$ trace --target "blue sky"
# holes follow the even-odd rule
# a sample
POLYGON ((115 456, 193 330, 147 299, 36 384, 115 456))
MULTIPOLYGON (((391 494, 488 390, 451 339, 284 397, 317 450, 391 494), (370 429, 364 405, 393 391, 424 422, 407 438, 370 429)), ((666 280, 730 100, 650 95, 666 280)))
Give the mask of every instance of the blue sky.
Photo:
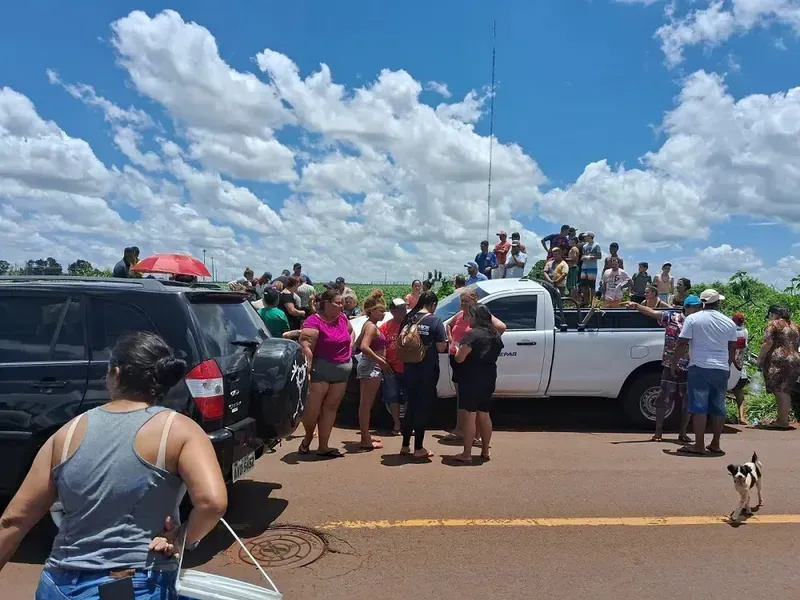
MULTIPOLYGON (((375 3, 361 0, 327 5, 312 3, 159 2, 62 3, 35 0, 6 7, 0 24, 0 83, 29 98, 41 119, 54 121, 70 137, 86 141, 97 158, 109 169, 131 164, 116 143, 102 112, 73 98, 45 75, 51 68, 65 84, 90 84, 98 94, 123 108, 135 107, 148 113, 170 139, 181 137, 182 122, 161 102, 141 90, 119 63, 110 25, 137 9, 152 17, 168 7, 178 12, 185 23, 197 22, 214 36, 221 57, 233 70, 255 73, 268 82, 253 58, 266 47, 295 61, 302 78, 317 70, 321 62, 329 65, 334 82, 350 89, 363 87, 377 78, 382 69, 403 70, 424 86, 426 81, 444 82, 453 97, 446 101, 458 103, 470 90, 480 90, 490 83, 492 19, 497 19, 497 93, 494 132, 502 145, 519 144, 548 180, 537 188, 543 196, 525 211, 525 199, 510 200, 508 212, 525 231, 544 235, 558 224, 543 220, 542 213, 606 233, 597 237, 605 245, 615 236, 623 247, 622 255, 655 262, 675 257, 697 262, 696 250, 727 246, 746 250, 768 270, 792 251, 791 244, 775 244, 776 239, 794 240, 794 214, 773 214, 756 203, 749 215, 739 207, 730 212, 736 216, 708 218, 702 226, 709 229, 699 237, 688 222, 684 241, 654 235, 653 244, 642 244, 636 235, 635 250, 625 252, 628 223, 604 224, 589 223, 585 214, 577 213, 573 221, 568 207, 571 202, 584 202, 579 190, 560 198, 547 193, 554 188, 569 190, 590 163, 606 159, 613 172, 620 163, 628 169, 640 167, 639 158, 648 152, 657 152, 668 136, 660 129, 665 115, 674 108, 686 77, 700 69, 723 77, 727 91, 736 101, 753 94, 784 93, 798 84, 796 34, 774 19, 768 26, 739 31, 712 48, 702 42, 685 47, 680 64, 667 66, 657 30, 667 22, 664 2, 647 5, 607 0, 439 1, 424 4, 375 3), (547 212, 544 208, 560 201, 568 206, 547 212)), ((278 214, 292 191, 282 182, 250 182, 232 172, 221 176, 237 185, 246 186, 278 214)), ((630 217, 641 230, 657 230, 662 205, 670 212, 670 198, 658 197, 650 213, 645 210, 630 217)), ((318 133, 296 125, 277 130, 276 139, 292 148, 318 133)), ((124 203, 111 204, 124 221, 138 221, 142 208, 124 203)), ((489 135, 488 101, 473 126, 479 136, 489 135)), ((140 149, 160 152, 157 131, 141 136, 140 149)), ((709 4, 680 2, 675 6, 678 19, 709 4)), ((442 95, 423 89, 419 101, 434 106, 443 101, 442 95)), ((310 157, 296 159, 298 167, 320 159, 330 148, 310 150, 310 157)), ((318 268, 330 274, 349 267, 337 259, 318 268)), ((410 240, 397 240, 402 250, 433 251, 410 240)), ((235 232, 256 243, 263 237, 231 224, 235 232)), ((31 206, 7 194, 6 203, 21 210, 31 206)), ((470 204, 473 221, 486 214, 470 204)), ((170 171, 163 175, 164 181, 181 184, 170 171)), ((207 216, 214 225, 226 224, 212 214, 207 216)), ((57 243, 65 232, 44 237, 57 243)), ((96 261, 108 261, 104 252, 93 255, 96 261)), ((506 226, 500 215, 492 229, 506 226)), ((364 224, 363 216, 354 216, 351 222, 364 224)), ((357 205, 367 191, 353 197, 357 205)), ((202 65, 194 65, 202 78, 202 65)))

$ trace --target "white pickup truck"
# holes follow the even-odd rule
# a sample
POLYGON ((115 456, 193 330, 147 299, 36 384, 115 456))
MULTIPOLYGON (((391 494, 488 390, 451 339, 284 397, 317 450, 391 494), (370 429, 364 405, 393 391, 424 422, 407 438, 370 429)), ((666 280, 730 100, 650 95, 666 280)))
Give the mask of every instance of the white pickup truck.
MULTIPOLYGON (((480 282, 471 286, 480 299, 508 328, 503 337, 504 349, 498 361, 496 396, 518 398, 579 397, 619 398, 623 403, 625 412, 634 426, 651 428, 655 420, 655 402, 659 392, 665 331, 652 319, 628 309, 579 310, 572 300, 561 298, 552 286, 527 279, 501 279, 480 282)), ((441 373, 437 390, 439 398, 455 397, 448 357, 444 353, 440 358, 441 373)), ((460 309, 460 293, 455 293, 441 300, 435 312, 447 323, 460 309)), ((680 414, 670 405, 667 409, 667 424, 674 424, 680 414)), ((367 317, 360 317, 351 321, 357 336, 367 317)), ((732 367, 729 383, 730 390, 739 379, 740 373, 732 367)))

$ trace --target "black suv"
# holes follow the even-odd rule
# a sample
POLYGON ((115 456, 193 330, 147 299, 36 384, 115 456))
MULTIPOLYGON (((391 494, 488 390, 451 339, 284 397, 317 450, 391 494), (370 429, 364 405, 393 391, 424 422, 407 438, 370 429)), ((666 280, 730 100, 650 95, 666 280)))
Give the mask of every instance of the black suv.
POLYGON ((184 380, 168 392, 163 404, 193 418, 208 433, 227 481, 235 481, 251 468, 264 451, 295 430, 303 411, 308 391, 306 364, 298 343, 271 337, 245 294, 154 279, 112 279, 57 277, 0 277, 0 457, 0 494, 12 493, 18 488, 39 448, 55 431, 74 416, 109 401, 105 380, 110 352, 118 338, 127 332, 146 330, 158 333, 190 367, 184 380))

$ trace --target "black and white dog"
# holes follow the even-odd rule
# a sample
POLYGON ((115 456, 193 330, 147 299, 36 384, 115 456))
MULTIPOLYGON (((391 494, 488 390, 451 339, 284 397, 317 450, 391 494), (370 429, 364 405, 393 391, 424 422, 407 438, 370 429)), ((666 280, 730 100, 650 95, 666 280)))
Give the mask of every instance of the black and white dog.
POLYGON ((733 478, 734 486, 740 497, 738 508, 731 515, 731 520, 736 521, 741 520, 742 514, 748 515, 752 515, 752 510, 750 506, 751 489, 755 487, 757 491, 758 501, 758 508, 762 505, 763 501, 762 496, 762 473, 763 467, 756 453, 754 452, 750 462, 739 465, 730 464, 727 468, 733 478))

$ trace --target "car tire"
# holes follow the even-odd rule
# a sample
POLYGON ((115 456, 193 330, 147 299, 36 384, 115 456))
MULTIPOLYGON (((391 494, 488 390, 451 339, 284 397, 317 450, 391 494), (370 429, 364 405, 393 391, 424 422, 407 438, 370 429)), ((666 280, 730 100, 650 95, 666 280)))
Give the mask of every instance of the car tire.
MULTIPOLYGON (((660 392, 661 373, 655 371, 641 375, 630 384, 624 399, 624 409, 629 422, 633 426, 638 429, 646 429, 653 430, 655 426, 656 410, 656 401, 660 392)), ((679 424, 680 414, 680 407, 675 407, 673 401, 667 407, 664 428, 674 429, 679 424)))

